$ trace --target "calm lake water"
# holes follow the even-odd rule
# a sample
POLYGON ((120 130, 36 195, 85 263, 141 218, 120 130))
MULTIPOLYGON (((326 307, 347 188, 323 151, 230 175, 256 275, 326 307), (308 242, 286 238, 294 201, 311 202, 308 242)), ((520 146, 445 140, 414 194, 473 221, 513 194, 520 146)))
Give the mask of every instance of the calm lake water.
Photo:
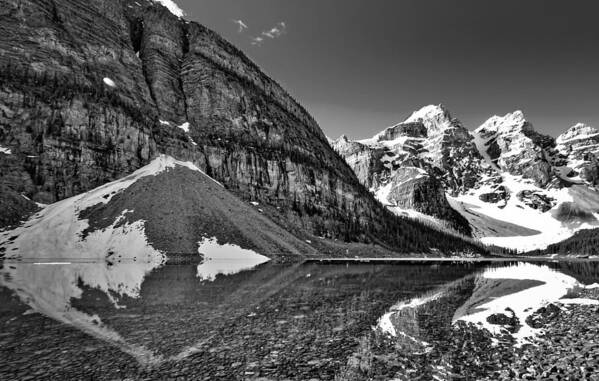
POLYGON ((161 265, 153 263, 69 263, 59 262, 4 262, 0 267, 0 379, 172 379, 226 380, 247 379, 275 380, 458 379, 514 379, 532 370, 541 378, 542 372, 559 372, 550 356, 564 358, 564 353, 577 353, 583 362, 563 363, 567 377, 592 377, 599 354, 599 342, 584 339, 597 334, 595 320, 599 310, 595 283, 599 282, 599 263, 593 262, 527 263, 508 262, 369 264, 330 264, 312 263, 288 265, 239 263, 231 261, 205 263, 198 265, 161 265))

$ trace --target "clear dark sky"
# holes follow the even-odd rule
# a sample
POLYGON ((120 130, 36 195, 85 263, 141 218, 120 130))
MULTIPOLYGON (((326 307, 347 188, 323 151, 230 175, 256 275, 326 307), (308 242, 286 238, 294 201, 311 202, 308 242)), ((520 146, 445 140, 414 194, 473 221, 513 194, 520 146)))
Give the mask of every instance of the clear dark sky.
POLYGON ((599 0, 265 0, 175 0, 187 13, 187 17, 213 29, 240 48, 272 77, 280 83, 314 115, 327 135, 336 137, 343 133, 353 138, 369 137, 388 126, 405 119, 412 111, 425 105, 443 103, 470 129, 474 129, 490 116, 521 109, 538 130, 555 136, 577 122, 584 122, 599 128, 599 0), (242 20, 246 28, 232 20, 242 20), (251 40, 260 35, 263 41, 251 40))

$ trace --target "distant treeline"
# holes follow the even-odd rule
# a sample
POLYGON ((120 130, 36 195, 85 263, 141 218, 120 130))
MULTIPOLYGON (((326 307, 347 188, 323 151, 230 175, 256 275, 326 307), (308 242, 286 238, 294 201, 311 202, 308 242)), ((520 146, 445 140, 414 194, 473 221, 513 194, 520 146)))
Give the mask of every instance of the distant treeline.
POLYGON ((599 255, 599 228, 597 229, 587 229, 578 231, 571 237, 558 243, 550 245, 544 250, 538 250, 530 253, 533 254, 544 255, 548 254, 575 255, 599 255))

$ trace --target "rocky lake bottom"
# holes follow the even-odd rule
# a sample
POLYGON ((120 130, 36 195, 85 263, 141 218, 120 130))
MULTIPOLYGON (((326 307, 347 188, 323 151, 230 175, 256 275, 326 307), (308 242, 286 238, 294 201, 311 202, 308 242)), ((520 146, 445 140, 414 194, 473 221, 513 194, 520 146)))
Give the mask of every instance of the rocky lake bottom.
POLYGON ((2 262, 0 270, 0 380, 75 379, 140 380, 162 379, 235 380, 485 380, 539 379, 599 380, 599 262, 473 262, 345 263, 263 264, 208 263, 177 265, 149 263, 57 262, 2 262))

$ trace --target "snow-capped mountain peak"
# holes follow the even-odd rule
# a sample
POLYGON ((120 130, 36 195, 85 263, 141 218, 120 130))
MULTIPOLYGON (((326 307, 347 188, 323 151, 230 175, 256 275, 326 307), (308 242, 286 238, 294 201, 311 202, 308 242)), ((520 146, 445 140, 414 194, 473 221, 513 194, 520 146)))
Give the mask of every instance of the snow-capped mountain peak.
POLYGON ((543 187, 548 184, 552 177, 551 168, 548 157, 552 155, 555 139, 549 136, 541 134, 535 131, 532 124, 526 120, 522 111, 518 110, 502 117, 494 115, 473 132, 477 146, 480 152, 491 165, 501 172, 505 172, 515 175, 522 175, 528 178, 533 178, 538 186, 543 187))
POLYGON ((523 127, 527 122, 525 118, 524 114, 520 109, 515 111, 504 116, 499 116, 497 115, 493 116, 486 121, 478 128, 475 131, 476 134, 483 134, 505 132, 523 127))
POLYGON ((363 184, 370 188, 379 200, 397 214, 405 215, 407 210, 430 215, 448 221, 451 226, 469 235, 466 221, 450 207, 445 195, 445 191, 455 194, 472 187, 478 180, 482 159, 479 154, 470 133, 457 119, 453 119, 449 111, 442 105, 428 105, 414 112, 405 121, 387 128, 371 138, 353 142, 342 137, 332 143, 335 150, 345 158, 363 184))
POLYGON ((563 144, 571 141, 591 138, 595 138, 599 137, 599 130, 596 128, 583 123, 578 123, 571 127, 564 133, 559 136, 556 140, 556 144, 563 144))
POLYGON ((330 141, 330 145, 339 152, 344 152, 350 150, 358 150, 363 147, 361 146, 363 145, 358 142, 356 142, 351 140, 344 134, 337 139, 332 140, 330 141))
POLYGON ((452 118, 447 108, 441 104, 439 105, 428 105, 412 113, 410 117, 403 122, 403 124, 412 123, 417 123, 419 122, 423 124, 429 132, 433 132, 443 130, 452 127, 452 118))
POLYGON ((358 140, 359 143, 367 145, 379 144, 380 143, 387 146, 391 146, 399 143, 404 144, 406 139, 420 139, 436 137, 450 128, 461 127, 458 121, 452 118, 450 113, 446 107, 442 105, 428 105, 412 113, 411 116, 402 122, 391 126, 380 132, 371 138, 367 139, 358 140))
POLYGON ((567 176, 569 180, 576 182, 585 182, 593 186, 599 185, 599 130, 583 123, 578 123, 570 128, 556 139, 556 149, 564 160, 560 171, 567 176))
POLYGON ((395 213, 432 221, 466 232, 462 218, 466 219, 475 236, 487 243, 524 250, 539 248, 568 237, 577 229, 599 226, 599 194, 594 187, 599 184, 599 130, 584 124, 575 125, 557 139, 537 132, 521 110, 490 118, 471 133, 441 105, 429 105, 415 112, 403 122, 387 128, 372 138, 353 142, 342 137, 335 142, 334 146, 356 173, 361 182, 369 188, 383 204, 395 213))

